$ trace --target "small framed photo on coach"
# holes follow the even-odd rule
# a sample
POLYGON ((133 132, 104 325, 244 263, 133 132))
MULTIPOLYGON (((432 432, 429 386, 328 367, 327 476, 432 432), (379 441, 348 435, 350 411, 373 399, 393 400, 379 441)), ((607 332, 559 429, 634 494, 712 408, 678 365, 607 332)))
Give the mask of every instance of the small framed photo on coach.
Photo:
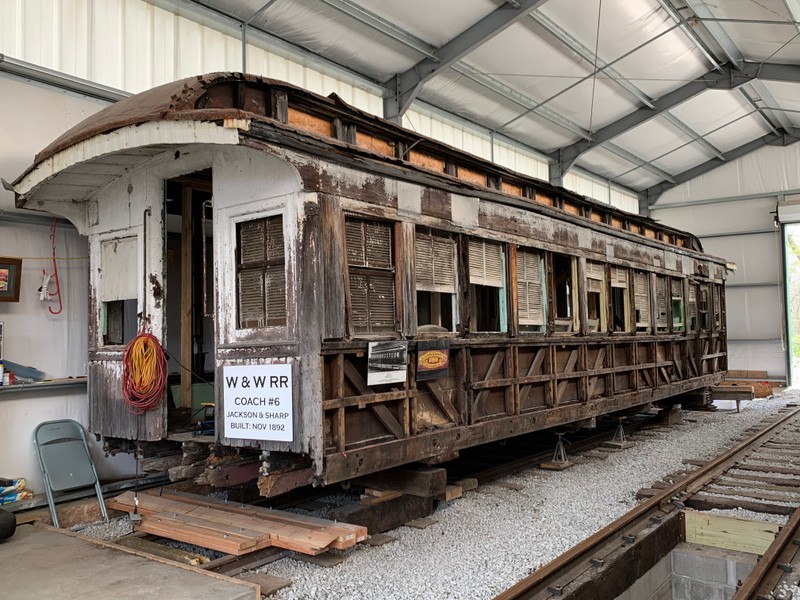
POLYGON ((21 268, 22 260, 18 259, 6 257, 0 257, 0 302, 19 302, 20 294, 21 268))

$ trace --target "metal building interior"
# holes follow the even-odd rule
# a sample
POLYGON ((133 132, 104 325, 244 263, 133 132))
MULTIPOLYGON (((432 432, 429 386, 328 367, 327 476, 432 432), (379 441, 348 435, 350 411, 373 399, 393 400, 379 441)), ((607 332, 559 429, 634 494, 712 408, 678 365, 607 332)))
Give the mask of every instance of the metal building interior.
MULTIPOLYGON (((242 72, 284 82, 323 96, 336 95, 347 105, 510 170, 558 186, 599 203, 697 236, 705 253, 725 259, 733 267, 726 280, 727 370, 760 374, 758 379, 790 387, 795 381, 793 347, 800 347, 800 317, 793 323, 793 300, 800 282, 793 279, 799 252, 791 234, 800 216, 800 40, 800 3, 793 0, 450 0, 389 2, 377 0, 3 0, 0 4, 0 178, 0 266, 20 271, 15 297, 0 296, 0 358, 38 374, 45 386, 0 386, 0 478, 23 476, 35 491, 44 488, 31 436, 42 421, 72 419, 87 427, 90 415, 86 378, 91 319, 88 240, 66 219, 17 207, 14 183, 48 144, 91 115, 130 96, 179 79, 217 72, 242 72)), ((130 454, 103 455, 101 442, 89 441, 101 479, 129 478, 139 467, 130 454)), ((177 344, 169 355, 183 356, 177 344)))

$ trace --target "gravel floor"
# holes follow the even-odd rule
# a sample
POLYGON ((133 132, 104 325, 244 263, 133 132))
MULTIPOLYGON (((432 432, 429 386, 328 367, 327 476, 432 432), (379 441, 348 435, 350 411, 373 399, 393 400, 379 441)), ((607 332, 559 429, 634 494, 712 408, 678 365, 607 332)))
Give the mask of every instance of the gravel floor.
POLYGON ((606 461, 587 460, 566 471, 519 476, 507 479, 525 487, 520 491, 487 484, 440 508, 432 516, 440 522, 424 530, 402 527, 390 533, 399 540, 377 548, 361 545, 345 553, 348 559, 338 567, 326 568, 286 559, 262 568, 263 572, 292 579, 294 584, 273 596, 278 600, 345 599, 489 599, 635 506, 634 492, 669 473, 686 468, 682 460, 714 457, 748 428, 770 418, 787 402, 800 399, 800 391, 790 390, 776 398, 749 403, 741 413, 685 413, 691 418, 665 432, 636 438, 636 447, 610 455, 606 461))

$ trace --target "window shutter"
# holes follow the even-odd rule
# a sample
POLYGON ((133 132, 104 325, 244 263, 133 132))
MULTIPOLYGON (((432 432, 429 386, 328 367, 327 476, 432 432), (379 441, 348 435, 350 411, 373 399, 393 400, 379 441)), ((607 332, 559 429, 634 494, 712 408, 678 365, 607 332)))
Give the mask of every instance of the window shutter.
POLYGON ((656 281, 657 299, 656 297, 658 312, 656 322, 656 327, 668 327, 668 308, 669 304, 667 290, 667 281, 665 277, 659 276, 656 281))
POLYGON ((697 325, 697 294, 695 285, 690 284, 689 288, 688 299, 688 315, 689 323, 692 330, 696 329, 697 325))
POLYGON ((267 267, 264 274, 264 280, 266 287, 266 311, 267 325, 280 325, 286 322, 286 283, 284 265, 273 266, 267 267))
POLYGON ((517 256, 518 307, 520 325, 544 325, 541 277, 541 260, 538 253, 528 251, 520 249, 517 256))
POLYGON ((604 278, 604 265, 601 263, 587 261, 586 266, 587 288, 587 293, 602 293, 602 289, 604 278))
POLYGON ((264 280, 260 269, 254 270, 241 271, 238 276, 239 326, 243 328, 261 327, 265 326, 264 296, 264 280))
POLYGON ((612 266, 611 269, 611 286, 618 288, 628 288, 628 273, 627 269, 622 267, 612 266))
MULTIPOLYGON (((266 227, 264 218, 258 220, 240 224, 240 235, 239 239, 240 255, 240 265, 245 266, 250 264, 263 262, 265 255, 265 251, 264 236, 266 227)), ((282 241, 282 229, 280 232, 282 241)), ((281 244, 281 256, 282 254, 282 242, 281 244)))
POLYGON ((351 273, 350 278, 351 320, 354 333, 369 333, 368 280, 367 275, 351 273))
POLYGON ((282 216, 274 216, 238 224, 238 244, 239 258, 237 266, 237 295, 239 328, 253 328, 286 324, 286 288, 283 223, 282 216))
POLYGON ((471 239, 469 243, 469 262, 470 284, 494 287, 503 287, 504 283, 503 270, 502 245, 492 241, 471 239))
POLYGON ((278 217, 275 217, 266 219, 266 260, 284 260, 284 240, 282 218, 278 217))
POLYGON ((394 278, 392 274, 385 275, 382 274, 378 275, 370 275, 369 280, 368 293, 369 309, 371 330, 374 332, 390 332, 395 330, 395 308, 394 285, 394 278))
POLYGON ((636 272, 634 278, 635 308, 638 312, 639 317, 636 324, 638 326, 650 326, 650 298, 648 280, 647 274, 643 272, 636 272))
POLYGON ((455 241, 447 236, 432 233, 417 231, 415 239, 416 286, 418 290, 447 293, 455 293, 455 241))
POLYGON ((364 225, 364 234, 366 237, 366 262, 368 267, 379 268, 391 268, 392 264, 391 233, 391 227, 389 224, 376 222, 366 222, 364 225))
POLYGON ((347 254, 348 264, 355 266, 366 266, 366 261, 364 237, 364 222, 357 220, 347 220, 345 226, 345 230, 347 254))

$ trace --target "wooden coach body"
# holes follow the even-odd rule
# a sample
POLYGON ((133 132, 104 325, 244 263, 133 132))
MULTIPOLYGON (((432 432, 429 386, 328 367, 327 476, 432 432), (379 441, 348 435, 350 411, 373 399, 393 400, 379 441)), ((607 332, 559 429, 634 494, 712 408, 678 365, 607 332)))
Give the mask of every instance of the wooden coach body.
MULTIPOLYGON (((126 411, 120 387, 123 343, 139 329, 136 313, 185 367, 206 372, 215 382, 216 443, 260 452, 262 491, 266 496, 311 481, 330 483, 420 460, 435 460, 471 446, 620 411, 716 384, 726 369, 724 261, 703 253, 697 238, 490 163, 351 108, 335 97, 323 98, 279 82, 227 72, 189 79, 150 90, 101 111, 55 141, 15 183, 19 206, 63 215, 88 237, 90 250, 89 429, 117 445, 177 439, 167 400, 140 417, 126 411), (280 462, 281 485, 273 472, 280 462)), ((183 405, 189 407, 194 383, 183 374, 183 405)))

